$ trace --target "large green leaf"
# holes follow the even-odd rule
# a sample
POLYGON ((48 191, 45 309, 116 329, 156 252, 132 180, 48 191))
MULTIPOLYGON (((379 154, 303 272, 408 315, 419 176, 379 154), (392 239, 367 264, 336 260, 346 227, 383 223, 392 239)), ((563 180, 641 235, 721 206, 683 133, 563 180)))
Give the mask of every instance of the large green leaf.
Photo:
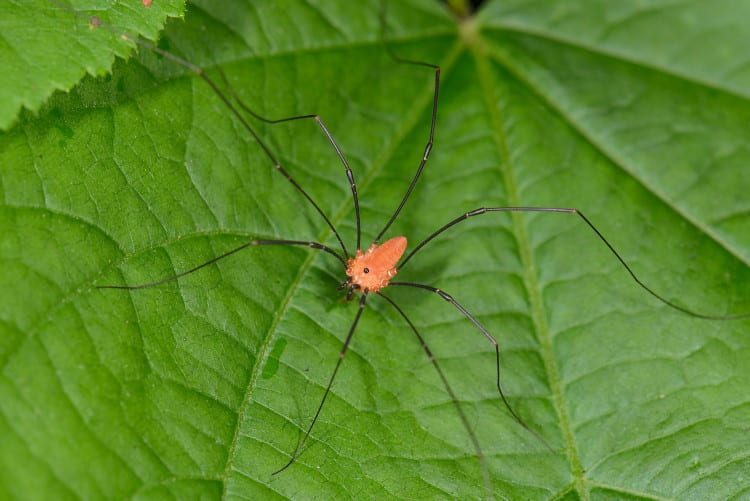
MULTIPOLYGON (((54 95, 36 116, 24 112, 16 126, 0 136, 0 267, 0 499, 100 498, 345 498, 672 499, 740 499, 749 493, 750 322, 699 320, 674 311, 645 293, 577 217, 563 214, 492 214, 460 224, 422 250, 398 277, 441 287, 453 295, 496 336, 501 346, 503 386, 518 414, 552 446, 554 453, 512 419, 496 394, 493 347, 458 311, 432 293, 404 288, 387 289, 421 331, 452 385, 486 458, 492 493, 487 491, 472 442, 432 365, 401 317, 379 297, 371 297, 326 404, 300 459, 278 476, 313 417, 357 308, 356 302, 342 303, 335 287, 346 277, 333 257, 302 248, 253 247, 177 281, 138 291, 96 289, 97 285, 143 283, 188 269, 253 238, 313 239, 337 247, 324 222, 281 175, 202 79, 160 57, 143 53, 137 60, 116 64, 111 77, 85 78, 71 93, 54 95)), ((389 235, 406 234, 413 245, 452 217, 481 206, 521 205, 578 207, 594 222, 648 285, 683 306, 717 315, 750 311, 750 166, 747 2, 489 2, 475 19, 457 22, 433 1, 389 2, 386 39, 400 56, 439 63, 443 68, 435 147, 422 179, 389 235)), ((429 128, 433 74, 428 68, 396 64, 380 41, 379 2, 201 2, 168 26, 159 45, 205 67, 219 82, 218 65, 245 102, 270 118, 319 112, 352 164, 361 197, 364 247, 369 244, 398 203, 421 157, 429 128)), ((256 127, 285 167, 330 216, 351 249, 355 239, 353 205, 342 166, 314 121, 256 127)), ((54 16, 55 33, 71 34, 83 48, 118 38, 53 4, 39 16, 54 16)), ((132 30, 131 22, 104 9, 87 11, 132 30)), ((18 32, 30 29, 20 16, 2 21, 18 32)), ((102 66, 75 55, 78 66, 98 73, 102 66)), ((50 53, 60 53, 59 42, 40 36, 50 53)), ((142 17, 151 11, 135 0, 129 10, 142 17)))

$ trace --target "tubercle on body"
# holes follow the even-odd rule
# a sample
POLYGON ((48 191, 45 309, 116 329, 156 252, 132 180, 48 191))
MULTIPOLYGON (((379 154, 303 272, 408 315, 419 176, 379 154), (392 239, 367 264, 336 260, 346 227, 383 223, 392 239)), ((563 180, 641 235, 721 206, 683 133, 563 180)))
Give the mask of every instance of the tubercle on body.
POLYGON ((346 273, 349 278, 348 282, 360 290, 373 293, 388 286, 390 281, 398 272, 395 266, 405 251, 407 244, 407 239, 401 235, 392 238, 380 245, 373 244, 364 252, 358 248, 354 258, 349 258, 346 273))

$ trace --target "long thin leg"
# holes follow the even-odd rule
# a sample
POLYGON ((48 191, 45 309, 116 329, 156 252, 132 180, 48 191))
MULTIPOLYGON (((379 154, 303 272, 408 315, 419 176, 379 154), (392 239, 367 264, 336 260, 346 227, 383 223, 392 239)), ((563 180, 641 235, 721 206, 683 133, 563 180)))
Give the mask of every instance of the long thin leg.
POLYGON ((337 154, 345 169, 346 174, 352 193, 355 211, 357 243, 356 249, 361 249, 361 235, 360 212, 357 189, 352 170, 341 149, 335 140, 320 116, 316 114, 312 114, 295 116, 278 119, 269 119, 257 113, 245 104, 239 97, 234 89, 229 82, 221 68, 217 67, 227 89, 237 104, 246 112, 258 120, 271 124, 276 124, 299 120, 313 119, 326 136, 337 154))
POLYGON ((449 294, 438 288, 422 284, 407 282, 389 282, 393 286, 404 286, 422 289, 432 292, 436 294, 453 305, 457 309, 469 320, 473 323, 478 330, 488 339, 495 349, 496 361, 496 385, 501 399, 513 418, 525 429, 534 435, 552 452, 554 451, 547 441, 542 438, 540 434, 528 426, 512 408, 502 389, 500 374, 500 355, 498 342, 487 330, 483 325, 449 294))
POLYGON ((433 69, 435 74, 434 81, 434 89, 431 122, 429 137, 424 149, 423 156, 416 172, 412 180, 399 205, 386 224, 376 237, 374 243, 378 243, 382 237, 395 220, 406 203, 418 181, 426 164, 433 146, 436 123, 438 103, 440 75, 441 71, 439 66, 430 63, 402 58, 397 55, 393 50, 385 41, 384 35, 385 27, 385 1, 381 13, 381 29, 383 33, 383 41, 386 48, 389 53, 394 60, 399 63, 426 67, 433 69))
POLYGON ((613 246, 583 213, 577 209, 573 208, 533 207, 493 207, 489 208, 479 208, 468 212, 452 220, 431 234, 420 243, 405 257, 397 268, 401 271, 410 258, 436 237, 455 225, 472 217, 494 212, 546 212, 574 214, 581 218, 585 223, 605 245, 639 286, 651 295, 668 306, 687 315, 697 318, 711 320, 736 320, 750 318, 750 313, 722 316, 699 313, 670 301, 646 285, 635 273, 613 246))
POLYGON ((320 414, 332 386, 334 380, 343 360, 360 318, 364 309, 368 293, 366 290, 362 295, 356 315, 341 349, 336 365, 327 385, 326 389, 312 421, 288 462, 282 467, 271 474, 275 475, 287 469, 299 456, 320 414))
POLYGON ((408 324, 419 341, 428 358, 433 365, 439 376, 452 402, 453 403, 475 449, 476 454, 481 464, 484 481, 487 492, 491 492, 491 486, 489 473, 485 458, 477 438, 471 428, 468 420, 460 404, 447 379, 439 365, 435 357, 429 348, 426 342, 413 323, 396 303, 389 297, 378 291, 377 294, 382 297, 393 306, 408 324))
POLYGON ((146 288, 172 281, 189 274, 218 261, 250 246, 265 245, 286 245, 305 246, 326 252, 336 257, 346 269, 346 263, 343 257, 334 250, 320 243, 307 241, 281 240, 253 240, 216 257, 184 272, 151 282, 133 286, 120 286, 112 285, 96 286, 100 289, 124 289, 129 290, 146 288))
MULTIPOLYGON (((200 77, 210 87, 229 110, 236 117, 262 150, 266 156, 272 163, 275 169, 281 173, 308 201, 321 216, 333 232, 347 258, 349 257, 349 253, 336 228, 320 207, 312 198, 291 176, 280 163, 270 149, 231 101, 220 89, 216 83, 208 76, 202 68, 194 64, 160 48, 147 41, 124 32, 100 20, 96 15, 88 19, 92 27, 102 27, 122 38, 156 53, 188 69, 200 77)), ((87 16, 83 13, 64 4, 57 0, 49 0, 78 16, 87 16)))

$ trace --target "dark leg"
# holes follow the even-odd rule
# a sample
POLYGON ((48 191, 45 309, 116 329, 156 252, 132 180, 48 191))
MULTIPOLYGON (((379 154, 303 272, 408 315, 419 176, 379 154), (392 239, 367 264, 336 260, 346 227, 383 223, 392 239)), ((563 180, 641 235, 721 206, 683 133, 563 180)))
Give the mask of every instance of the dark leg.
MULTIPOLYGON (((333 232, 337 239, 346 257, 350 257, 348 251, 336 228, 320 207, 311 197, 291 176, 283 167, 269 148, 247 121, 230 99, 221 91, 216 83, 208 76, 202 68, 192 63, 162 49, 145 40, 121 31, 101 21, 97 16, 89 18, 92 27, 102 27, 113 33, 142 47, 152 51, 190 70, 204 80, 229 110, 239 121, 256 142, 273 165, 308 201, 321 216, 333 232)), ((56 4, 78 16, 83 16, 84 14, 64 4, 52 0, 56 4)))
POLYGON ((146 288, 158 285, 175 280, 216 262, 250 246, 263 245, 288 245, 305 246, 326 252, 336 257, 346 269, 346 264, 343 258, 334 250, 326 246, 316 242, 285 240, 253 240, 184 272, 155 281, 143 284, 132 286, 116 286, 112 285, 96 286, 96 288, 103 289, 125 289, 129 290, 146 288))
POLYGON ((433 146, 438 104, 439 87, 441 67, 430 63, 400 58, 385 41, 384 37, 385 25, 385 1, 384 3, 380 18, 384 44, 388 52, 395 61, 401 64, 406 64, 426 67, 434 69, 434 89, 431 122, 429 137, 424 150, 423 155, 417 170, 406 192, 397 208, 384 227, 378 234, 375 239, 376 245, 398 216, 408 199, 419 179, 431 152, 433 146))
POLYGON ((287 469, 299 456, 320 414, 331 388, 336 375, 343 360, 360 318, 364 309, 368 293, 366 290, 362 296, 359 305, 357 313, 342 347, 336 365, 327 385, 326 389, 312 421, 288 462, 282 467, 272 473, 273 476, 287 469))
POLYGON ((491 486, 489 473, 485 458, 477 438, 471 428, 468 420, 460 405, 458 400, 442 370, 423 337, 418 331, 412 322, 398 305, 390 298, 379 292, 377 294, 382 297, 393 306, 404 319, 410 327, 416 336, 430 361, 432 363, 453 403, 475 449, 476 454, 481 464, 484 481, 487 492, 491 492, 491 486))
POLYGON ((295 116, 278 119, 269 119, 258 114, 242 102, 234 89, 228 81, 223 71, 217 67, 227 89, 237 104, 246 112, 258 120, 271 124, 275 124, 292 121, 310 119, 314 119, 327 138, 337 154, 345 169, 346 175, 352 191, 356 219, 357 249, 361 249, 361 237, 360 214, 356 184, 354 178, 353 173, 342 151, 324 123, 320 117, 316 114, 295 116))
POLYGON ((585 223, 605 245, 639 286, 654 297, 671 308, 693 317, 710 320, 734 320, 750 318, 750 313, 723 316, 702 314, 679 305, 667 299, 654 291, 643 282, 604 236, 582 212, 574 208, 528 207, 493 207, 489 208, 480 208, 466 213, 452 220, 431 234, 414 248, 403 260, 397 268, 401 270, 414 254, 435 238, 453 226, 469 218, 493 212, 548 212, 570 214, 574 214, 582 219, 585 223))
POLYGON ((405 286, 423 289, 435 293, 450 303, 463 314, 466 318, 472 322, 475 326, 492 344, 495 350, 496 360, 496 385, 500 396, 505 406, 513 418, 525 429, 534 435, 552 452, 555 452, 550 445, 542 438, 540 434, 528 426, 513 409, 510 405, 501 387, 500 370, 500 357, 499 346, 496 340, 476 318, 472 315, 451 296, 447 293, 437 288, 430 286, 416 283, 406 282, 390 282, 390 286, 405 286))

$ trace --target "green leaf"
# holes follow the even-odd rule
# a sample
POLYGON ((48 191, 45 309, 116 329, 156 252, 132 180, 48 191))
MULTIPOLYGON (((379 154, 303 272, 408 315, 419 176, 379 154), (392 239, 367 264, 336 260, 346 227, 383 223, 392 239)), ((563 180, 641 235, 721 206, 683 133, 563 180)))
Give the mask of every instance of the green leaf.
MULTIPOLYGON (((277 246, 252 247, 178 280, 134 291, 95 288, 101 285, 137 285, 184 271, 256 238, 315 240, 338 249, 330 230, 199 77, 163 57, 142 50, 136 60, 116 63, 112 76, 86 77, 69 94, 55 93, 35 116, 24 112, 16 126, 0 136, 0 437, 0 499, 111 498, 379 499, 383 498, 628 499, 732 499, 748 493, 750 321, 706 321, 676 312, 643 291, 582 221, 570 214, 488 214, 459 224, 421 250, 397 277, 447 290, 498 339, 504 391, 517 413, 552 446, 554 452, 514 421, 496 394, 494 347, 456 308, 426 291, 393 286, 384 291, 400 305, 424 336, 458 398, 486 459, 490 488, 485 487, 482 464, 441 380, 404 320, 381 298, 372 295, 310 438, 296 462, 280 474, 315 414, 358 306, 335 290, 346 276, 334 257, 314 250, 277 246)), ((731 3, 490 1, 475 18, 456 22, 437 3, 415 0, 388 3, 386 39, 399 57, 440 64, 442 71, 435 145, 422 177, 388 236, 407 235, 412 247, 448 220, 475 208, 507 205, 576 207, 585 213, 648 286, 681 306, 714 316, 750 312, 749 121, 746 4, 731 3)), ((434 75, 429 68, 396 64, 380 40, 379 2, 286 2, 204 2, 190 6, 184 20, 170 21, 158 45, 204 68, 224 88, 219 67, 239 97, 256 112, 272 118, 319 113, 352 165, 361 202, 364 247, 368 246, 399 202, 422 157, 429 130, 434 75)), ((251 121, 274 155, 329 216, 352 251, 356 240, 352 197, 340 161, 314 121, 268 125, 251 121)), ((37 22, 82 47, 100 46, 110 56, 117 36, 51 4, 29 19, 1 17, 18 34, 37 22)), ((77 68, 56 78, 56 65, 25 78, 43 81, 33 100, 103 68, 70 49, 77 68)), ((150 33, 104 9, 76 5, 132 33, 150 33)), ((61 42, 44 36, 32 58, 60 58, 61 42)), ((19 86, 3 85, 3 103, 29 103, 19 86)), ((129 10, 158 24, 163 15, 134 1, 129 10)))
MULTIPOLYGON (((105 30, 90 30, 89 17, 75 22, 72 10, 59 0, 25 0, 20 3, 6 0, 0 3, 0 30, 3 35, 0 50, 0 65, 3 69, 0 79, 0 130, 7 130, 14 122, 22 107, 36 112, 54 90, 70 90, 85 74, 100 75, 109 71, 115 56, 129 56, 134 44, 113 36, 105 30)), ((94 9, 90 2, 78 1, 71 3, 83 3, 78 8, 91 8, 89 15, 119 26, 120 30, 153 39, 163 27, 167 16, 180 16, 183 0, 156 1, 151 8, 144 8, 140 2, 109 5, 100 9, 94 9)))

